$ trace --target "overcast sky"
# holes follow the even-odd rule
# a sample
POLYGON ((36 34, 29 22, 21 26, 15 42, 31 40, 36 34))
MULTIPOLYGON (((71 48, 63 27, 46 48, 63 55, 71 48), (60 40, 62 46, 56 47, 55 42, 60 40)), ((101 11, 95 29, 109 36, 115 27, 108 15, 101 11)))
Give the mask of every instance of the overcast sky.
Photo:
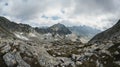
POLYGON ((100 29, 104 29, 109 27, 116 23, 120 17, 120 0, 0 0, 0 15, 9 18, 9 19, 18 23, 22 23, 29 24, 33 26, 50 26, 57 23, 62 23, 68 26, 73 26, 77 25, 77 26, 81 25, 85 25, 100 29))

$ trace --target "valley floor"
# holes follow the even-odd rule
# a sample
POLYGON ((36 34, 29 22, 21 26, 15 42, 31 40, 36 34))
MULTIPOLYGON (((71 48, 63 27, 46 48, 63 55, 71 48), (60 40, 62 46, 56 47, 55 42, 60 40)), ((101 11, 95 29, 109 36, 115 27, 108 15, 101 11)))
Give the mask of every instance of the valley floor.
POLYGON ((84 44, 79 41, 74 41, 74 42, 70 40, 61 40, 49 42, 30 41, 26 41, 10 39, 1 39, 0 42, 0 66, 5 67, 120 67, 120 43, 115 43, 109 42, 98 44, 84 44))

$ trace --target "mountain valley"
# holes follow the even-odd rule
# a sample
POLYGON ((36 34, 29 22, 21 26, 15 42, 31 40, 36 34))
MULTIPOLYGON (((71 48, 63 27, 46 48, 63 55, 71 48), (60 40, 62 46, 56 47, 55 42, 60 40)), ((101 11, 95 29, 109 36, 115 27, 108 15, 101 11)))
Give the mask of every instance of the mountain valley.
POLYGON ((3 67, 120 67, 120 21, 119 21, 112 27, 102 32, 99 30, 91 28, 86 26, 72 27, 67 27, 64 25, 59 23, 49 27, 43 28, 35 27, 35 28, 31 26, 30 25, 13 22, 4 17, 0 17, 0 66, 3 67), (81 40, 83 38, 88 38, 89 41, 85 43, 81 40))

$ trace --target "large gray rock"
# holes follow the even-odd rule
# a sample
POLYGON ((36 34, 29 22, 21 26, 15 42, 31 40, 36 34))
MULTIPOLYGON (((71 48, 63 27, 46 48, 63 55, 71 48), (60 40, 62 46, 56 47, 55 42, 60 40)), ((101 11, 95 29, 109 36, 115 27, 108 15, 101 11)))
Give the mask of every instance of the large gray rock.
POLYGON ((16 60, 18 64, 18 67, 30 67, 30 65, 25 62, 20 55, 20 53, 18 51, 15 55, 16 60))
POLYGON ((32 52, 34 56, 36 56, 40 65, 45 67, 54 67, 55 65, 58 65, 58 60, 47 53, 44 47, 34 47, 32 50, 32 51, 34 51, 32 52), (34 52, 34 53, 33 52, 34 52))
POLYGON ((8 53, 4 55, 3 58, 8 67, 12 67, 16 65, 17 64, 16 60, 14 56, 14 54, 10 53, 8 53))
POLYGON ((18 66, 19 67, 30 67, 30 65, 25 62, 20 55, 20 53, 18 52, 16 53, 8 53, 3 56, 3 58, 8 67, 18 66))

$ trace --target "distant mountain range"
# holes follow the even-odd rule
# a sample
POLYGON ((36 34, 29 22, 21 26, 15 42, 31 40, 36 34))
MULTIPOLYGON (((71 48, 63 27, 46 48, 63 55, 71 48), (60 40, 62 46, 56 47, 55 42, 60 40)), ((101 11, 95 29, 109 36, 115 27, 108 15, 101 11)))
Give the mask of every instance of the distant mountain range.
POLYGON ((74 34, 80 38, 86 39, 88 41, 89 40, 98 33, 102 31, 101 30, 95 29, 91 27, 87 26, 77 26, 69 27, 65 27, 65 25, 59 23, 54 25, 50 27, 39 28, 37 27, 34 29, 41 34, 51 33, 55 33, 61 35, 74 34))
POLYGON ((73 31, 71 32, 79 36, 80 37, 84 38, 88 38, 88 41, 90 39, 98 33, 102 31, 88 26, 82 25, 84 26, 79 26, 67 27, 71 30, 69 31, 73 31))
POLYGON ((34 33, 36 35, 42 34, 46 34, 51 33, 53 35, 59 34, 60 36, 63 35, 74 34, 80 38, 87 39, 85 40, 90 40, 93 36, 100 32, 100 30, 96 29, 86 26, 80 26, 66 27, 65 25, 58 23, 53 25, 49 27, 42 28, 38 27, 34 28, 29 25, 20 23, 20 24, 13 22, 4 17, 0 17, 0 33, 1 33, 0 35, 5 37, 10 36, 8 37, 12 36, 10 37, 16 37, 17 34, 17 37, 21 37, 19 36, 18 35, 18 34, 22 36, 22 37, 24 36, 29 37, 31 37, 27 35, 31 33, 33 34, 34 33))

